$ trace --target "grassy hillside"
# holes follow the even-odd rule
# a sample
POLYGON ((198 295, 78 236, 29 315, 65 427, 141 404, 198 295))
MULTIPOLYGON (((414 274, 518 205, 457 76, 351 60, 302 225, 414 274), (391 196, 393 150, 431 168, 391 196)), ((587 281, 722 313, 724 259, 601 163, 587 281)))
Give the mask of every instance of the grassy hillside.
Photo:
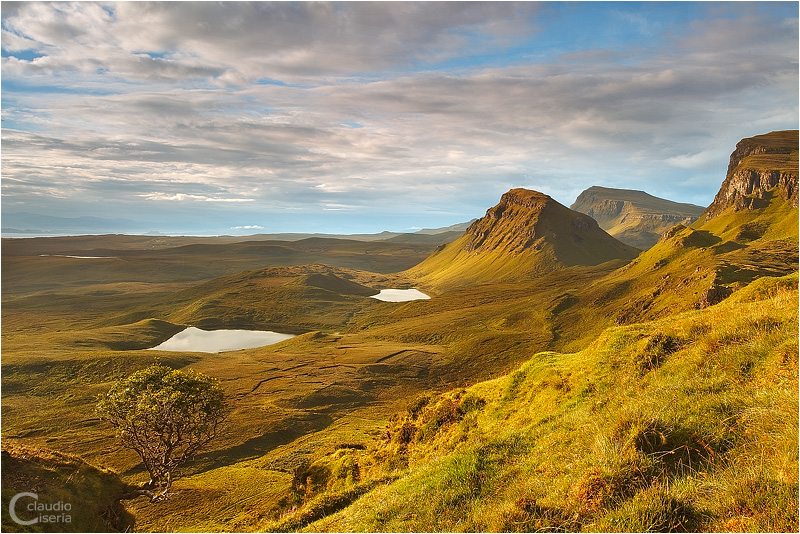
POLYGON ((581 303, 587 308, 601 311, 620 325, 669 316, 674 313, 706 305, 710 296, 712 302, 720 300, 760 276, 779 276, 798 271, 798 210, 772 191, 768 195, 768 202, 765 207, 737 212, 733 206, 708 222, 701 218, 689 227, 677 225, 663 235, 660 241, 629 264, 606 276, 595 281, 585 290, 581 303))
POLYGON ((349 451, 349 465, 358 464, 359 477, 354 477, 341 450, 316 464, 316 472, 325 472, 328 481, 314 480, 314 469, 308 470, 312 486, 332 488, 281 520, 262 525, 268 531, 301 528, 311 531, 696 531, 796 531, 798 527, 798 406, 797 274, 783 278, 762 278, 723 304, 659 321, 609 329, 584 350, 571 354, 539 353, 512 374, 460 390, 417 398, 387 427, 382 444, 372 451, 349 451))
MULTIPOLYGON (((118 501, 119 496, 128 489, 116 474, 89 464, 78 457, 67 455, 51 450, 28 447, 12 443, 5 439, 2 450, 2 529, 6 532, 94 532, 125 531, 133 525, 134 519, 118 501), (35 492, 38 496, 38 503, 50 505, 60 502, 70 505, 69 512, 47 512, 47 516, 56 516, 56 521, 31 525, 20 525, 13 521, 9 513, 9 501, 19 492, 35 492)), ((35 519, 38 514, 28 511, 27 506, 35 501, 27 497, 14 507, 17 515, 23 521, 35 519)))

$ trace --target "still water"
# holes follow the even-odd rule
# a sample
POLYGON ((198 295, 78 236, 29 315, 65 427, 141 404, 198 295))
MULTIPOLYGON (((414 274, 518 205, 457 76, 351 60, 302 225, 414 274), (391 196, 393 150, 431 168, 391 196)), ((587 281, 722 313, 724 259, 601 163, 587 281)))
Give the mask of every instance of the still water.
POLYGON ((425 299, 430 299, 430 297, 416 289, 382 289, 379 294, 371 296, 373 298, 388 302, 402 302, 425 299))
POLYGON ((150 350, 206 352, 214 353, 260 347, 280 342, 296 336, 289 334, 284 334, 271 331, 229 330, 214 330, 206 331, 192 326, 187 328, 150 350))

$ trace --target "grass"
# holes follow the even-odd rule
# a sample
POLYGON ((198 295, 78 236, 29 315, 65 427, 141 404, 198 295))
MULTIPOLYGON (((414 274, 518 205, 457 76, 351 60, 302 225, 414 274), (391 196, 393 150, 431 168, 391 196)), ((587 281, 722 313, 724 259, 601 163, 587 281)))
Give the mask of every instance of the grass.
MULTIPOLYGON (((128 488, 115 473, 89 464, 77 457, 12 443, 5 439, 2 451, 2 529, 6 532, 61 532, 65 531, 90 532, 124 531, 133 525, 135 518, 118 503, 118 495, 128 488), (9 513, 10 500, 19 492, 35 492, 38 497, 37 503, 51 505, 61 502, 69 505, 70 509, 65 518, 60 512, 50 512, 46 515, 62 516, 53 522, 22 526, 13 521, 9 513)), ((33 502, 30 498, 24 498, 15 507, 18 517, 23 520, 33 519, 37 516, 27 510, 27 505, 33 502)))
POLYGON ((307 527, 310 531, 491 530, 688 531, 703 530, 796 531, 798 527, 797 326, 797 276, 764 280, 740 293, 736 301, 654 322, 609 329, 589 347, 575 354, 541 353, 510 375, 412 404, 407 412, 391 424, 385 443, 374 454, 396 467, 390 457, 404 454, 407 467, 396 482, 371 491, 347 508, 307 527), (662 352, 660 365, 642 371, 641 358, 655 350, 662 352), (467 398, 473 399, 469 416, 457 409, 467 398))

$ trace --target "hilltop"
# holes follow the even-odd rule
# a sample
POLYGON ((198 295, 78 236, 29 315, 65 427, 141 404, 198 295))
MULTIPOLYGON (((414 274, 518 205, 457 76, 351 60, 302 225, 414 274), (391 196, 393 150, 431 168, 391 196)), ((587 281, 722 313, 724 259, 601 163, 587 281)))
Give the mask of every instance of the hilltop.
POLYGON ((631 260, 640 251, 618 241, 603 231, 591 217, 568 209, 547 195, 524 189, 514 189, 502 195, 499 203, 487 211, 485 216, 472 223, 461 238, 440 247, 427 259, 407 272, 408 276, 418 278, 425 284, 450 287, 470 283, 486 283, 530 278, 568 267, 598 265, 615 260, 631 260))
POLYGON ((595 219, 601 227, 611 235, 624 243, 642 249, 648 249, 656 243, 664 232, 676 224, 690 225, 702 214, 704 208, 693 204, 679 203, 656 197, 641 191, 593 186, 581 193, 569 208, 586 214, 595 219))

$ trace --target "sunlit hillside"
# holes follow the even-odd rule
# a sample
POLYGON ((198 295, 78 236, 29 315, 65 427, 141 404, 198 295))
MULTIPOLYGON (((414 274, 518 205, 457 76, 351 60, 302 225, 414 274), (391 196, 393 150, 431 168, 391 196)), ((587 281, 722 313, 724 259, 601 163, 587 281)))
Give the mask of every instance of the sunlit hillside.
POLYGON ((43 501, 68 500, 81 508, 73 524, 80 530, 191 531, 792 531, 798 530, 798 181, 796 132, 775 132, 739 142, 714 203, 694 223, 673 225, 645 252, 614 239, 592 219, 532 190, 512 189, 456 239, 358 241, 318 238, 297 241, 199 242, 152 248, 152 241, 100 236, 3 242, 2 377, 3 531, 59 530, 63 525, 20 525, 7 513, 14 494, 35 491, 43 501), (168 499, 157 503, 133 492, 150 478, 139 456, 121 443, 96 411, 97 402, 116 382, 156 362, 174 369, 191 369, 219 380, 231 408, 220 435, 178 472, 168 499), (288 338, 270 345, 217 352, 150 350, 190 326, 205 329, 273 330, 288 338), (398 302, 377 300, 380 290, 417 288, 431 298, 398 302))

